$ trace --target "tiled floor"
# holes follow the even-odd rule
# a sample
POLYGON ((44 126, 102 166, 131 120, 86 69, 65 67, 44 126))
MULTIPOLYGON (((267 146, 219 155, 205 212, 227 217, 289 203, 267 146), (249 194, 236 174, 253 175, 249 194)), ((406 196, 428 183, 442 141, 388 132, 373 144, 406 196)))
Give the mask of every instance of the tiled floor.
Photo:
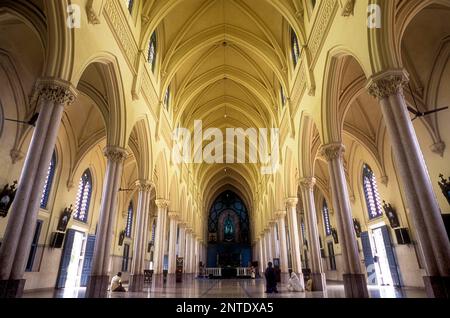
MULTIPOLYGON (((108 293, 108 297, 113 298, 345 298, 344 289, 343 284, 328 281, 327 292, 319 292, 293 293, 288 291, 285 284, 279 285, 279 294, 264 294, 265 288, 264 281, 260 279, 256 280, 225 280, 191 279, 187 278, 183 283, 168 282, 164 284, 159 280, 146 288, 145 292, 137 293, 108 293)), ((396 289, 388 287, 369 287, 370 298, 426 298, 425 290, 420 289, 396 289)), ((70 289, 51 291, 29 292, 24 295, 28 298, 83 298, 85 293, 84 287, 77 289, 70 289)))

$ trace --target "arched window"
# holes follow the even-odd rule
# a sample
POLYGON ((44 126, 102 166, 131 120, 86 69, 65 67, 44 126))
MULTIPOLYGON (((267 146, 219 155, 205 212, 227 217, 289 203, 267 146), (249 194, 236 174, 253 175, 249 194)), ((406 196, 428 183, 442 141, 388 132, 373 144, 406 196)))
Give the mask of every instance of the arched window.
POLYGON ((370 167, 366 164, 364 164, 363 169, 363 186, 365 195, 366 203, 370 219, 373 219, 379 217, 383 214, 382 209, 381 200, 378 191, 377 185, 376 178, 373 172, 370 167))
POLYGON ((52 156, 52 158, 47 171, 47 175, 45 181, 42 195, 40 203, 40 208, 42 209, 46 209, 47 207, 53 181, 56 168, 56 153, 54 152, 52 156))
POLYGON ((280 91, 281 103, 283 109, 286 105, 287 100, 284 90, 282 86, 280 86, 280 91))
POLYGON ((296 67, 298 63, 300 56, 300 48, 297 36, 294 30, 291 29, 291 45, 292 55, 294 67, 296 67))
POLYGON ((125 5, 130 13, 131 15, 133 10, 134 4, 134 0, 124 0, 125 4, 125 5))
POLYGON ((76 220, 86 223, 88 219, 88 215, 92 190, 92 180, 91 173, 88 168, 83 174, 80 179, 77 196, 76 201, 76 205, 75 212, 73 218, 76 220))
POLYGON ((164 104, 166 108, 167 111, 169 111, 170 101, 171 97, 170 86, 169 86, 166 91, 164 98, 164 104))
POLYGON ((151 37, 149 42, 148 61, 148 62, 151 66, 152 72, 156 71, 155 70, 157 54, 157 43, 156 32, 154 32, 151 37))
POLYGON ((129 238, 131 238, 132 233, 133 215, 133 202, 130 202, 128 209, 127 220, 125 232, 125 236, 129 238))
POLYGON ((322 210, 323 214, 323 218, 325 230, 326 236, 330 236, 332 233, 328 207, 326 200, 324 198, 322 210))
POLYGON ((156 228, 156 221, 154 221, 152 225, 152 238, 151 240, 153 246, 155 244, 156 228))

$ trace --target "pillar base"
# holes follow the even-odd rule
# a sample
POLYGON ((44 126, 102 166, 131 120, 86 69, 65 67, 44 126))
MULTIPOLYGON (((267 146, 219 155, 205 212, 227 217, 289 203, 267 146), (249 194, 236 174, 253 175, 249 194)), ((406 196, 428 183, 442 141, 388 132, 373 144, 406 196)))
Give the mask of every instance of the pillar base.
POLYGON ((424 276, 423 278, 424 280, 426 292, 428 297, 431 298, 450 298, 450 277, 442 276, 424 276))
POLYGON ((129 282, 129 288, 128 288, 130 292, 142 292, 144 288, 144 275, 138 274, 134 274, 136 275, 130 275, 129 282))
POLYGON ((22 279, 20 280, 0 280, 0 298, 22 298, 26 280, 22 279))
POLYGON ((311 273, 312 285, 312 291, 326 291, 326 278, 324 273, 311 273))
POLYGON ((366 276, 363 274, 344 274, 343 277, 344 281, 345 295, 346 298, 369 298, 369 295, 367 287, 366 276))
POLYGON ((107 296, 108 289, 110 282, 109 275, 93 275, 89 277, 89 279, 86 291, 85 298, 106 298, 107 296))

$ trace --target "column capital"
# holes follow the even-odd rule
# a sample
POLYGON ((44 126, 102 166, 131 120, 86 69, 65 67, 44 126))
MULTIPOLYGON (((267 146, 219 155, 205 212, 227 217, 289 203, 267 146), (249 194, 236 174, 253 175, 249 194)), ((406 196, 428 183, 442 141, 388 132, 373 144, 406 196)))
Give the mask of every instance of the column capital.
POLYGON ((194 233, 193 232, 192 228, 188 227, 187 226, 185 232, 188 234, 194 233))
POLYGON ((52 78, 42 78, 37 81, 35 88, 37 98, 41 98, 54 103, 65 106, 68 106, 74 103, 78 95, 76 88, 69 82, 60 79, 52 78))
POLYGON ((322 145, 319 150, 319 155, 323 158, 329 162, 330 162, 338 158, 344 157, 343 156, 345 152, 345 146, 341 143, 329 143, 331 144, 322 145))
POLYGON ((285 200, 288 207, 291 208, 295 208, 297 206, 298 202, 298 198, 296 197, 290 197, 285 200))
POLYGON ((169 218, 172 219, 176 220, 179 219, 180 215, 178 212, 174 211, 170 211, 168 214, 169 218))
POLYGON ((169 201, 165 199, 157 199, 156 201, 155 199, 155 204, 158 208, 162 209, 166 209, 169 205, 169 201))
POLYGON ((139 191, 144 192, 149 192, 151 191, 153 187, 153 183, 151 181, 147 180, 140 180, 136 181, 136 187, 137 187, 139 191))
POLYGON ((279 210, 281 211, 277 211, 276 214, 277 218, 284 218, 286 215, 286 211, 284 210, 279 210))
POLYGON ((107 159, 117 163, 121 163, 127 158, 128 154, 126 149, 120 147, 114 146, 106 146, 104 150, 104 154, 107 159))
POLYGON ((399 93, 403 94, 403 89, 405 85, 409 82, 409 74, 403 69, 392 69, 394 70, 389 70, 375 74, 370 78, 366 86, 367 89, 370 95, 379 99, 383 99, 393 95, 399 94, 399 93))
POLYGON ((186 222, 182 221, 181 220, 178 224, 180 228, 186 228, 187 224, 186 222))
POLYGON ((299 184, 302 189, 311 190, 313 189, 316 183, 316 178, 312 177, 305 177, 307 178, 302 178, 299 180, 299 184))

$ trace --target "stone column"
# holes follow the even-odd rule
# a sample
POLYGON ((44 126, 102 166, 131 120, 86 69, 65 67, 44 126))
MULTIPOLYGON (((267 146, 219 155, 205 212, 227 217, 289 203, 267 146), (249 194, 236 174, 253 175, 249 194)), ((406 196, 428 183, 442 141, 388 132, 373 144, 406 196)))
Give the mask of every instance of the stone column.
POLYGON ((176 212, 170 212, 169 215, 170 222, 169 237, 169 242, 168 273, 171 274, 175 274, 176 270, 176 250, 177 228, 177 220, 179 216, 180 215, 176 212))
POLYGON ((126 150, 118 147, 107 146, 104 151, 107 161, 106 173, 104 178, 102 199, 101 203, 99 219, 91 271, 86 292, 86 298, 99 298, 106 297, 108 287, 110 282, 109 271, 111 256, 111 249, 114 236, 114 230, 117 212, 117 205, 120 182, 122 176, 123 164, 127 156, 126 150))
POLYGON ((267 262, 273 262, 272 245, 271 239, 270 232, 269 228, 267 228, 264 233, 265 242, 267 257, 267 262))
POLYGON ((191 273, 194 274, 195 274, 196 269, 195 262, 195 248, 196 236, 194 232, 191 233, 190 248, 191 254, 190 261, 190 265, 191 273))
POLYGON ((280 259, 280 268, 282 273, 288 273, 288 265, 287 246, 286 227, 285 222, 286 212, 284 211, 279 211, 277 212, 278 222, 277 221, 279 237, 280 259))
POLYGON ((267 265, 264 253, 264 241, 262 236, 260 236, 259 241, 260 259, 261 266, 260 264, 261 273, 264 273, 265 268, 267 265))
POLYGON ((134 248, 129 285, 129 291, 134 292, 139 292, 143 290, 144 286, 144 273, 146 249, 146 237, 145 233, 148 229, 148 219, 150 200, 150 193, 152 186, 149 181, 137 181, 137 186, 139 191, 138 196, 138 203, 135 226, 134 229, 134 248))
POLYGON ((279 254, 277 250, 277 244, 276 225, 276 221, 272 221, 270 224, 270 234, 271 238, 272 250, 273 258, 279 258, 279 254))
POLYGON ((164 255, 165 226, 165 218, 166 218, 169 201, 164 199, 159 199, 154 202, 157 207, 157 221, 155 239, 154 264, 154 274, 162 274, 163 269, 164 255))
POLYGON ((450 298, 450 244, 441 215, 440 209, 435 195, 423 155, 414 129, 403 93, 403 86, 409 82, 409 75, 403 70, 390 70, 373 76, 369 81, 367 87, 370 94, 378 99, 391 143, 399 174, 401 186, 405 189, 406 200, 412 216, 418 240, 423 253, 426 273, 424 280, 428 297, 450 298))
POLYGON ((25 284, 24 274, 36 225, 40 202, 47 172, 54 150, 63 112, 65 106, 72 104, 76 100, 77 93, 75 89, 69 82, 53 79, 40 79, 36 85, 36 89, 40 112, 23 167, 15 199, 11 207, 11 211, 0 252, 0 298, 12 298, 21 297, 25 284))
POLYGON ((344 280, 345 293, 347 298, 369 298, 365 274, 362 272, 359 255, 356 237, 354 233, 354 227, 349 197, 343 163, 343 156, 345 149, 344 145, 340 143, 332 143, 321 147, 320 151, 320 155, 326 159, 328 163, 333 200, 333 208, 336 213, 337 227, 339 237, 341 242, 344 272, 343 276, 344 280))
POLYGON ((314 201, 314 194, 313 190, 316 180, 310 177, 311 178, 304 178, 300 180, 300 184, 302 195, 303 208, 305 212, 306 221, 305 224, 308 228, 308 238, 311 257, 311 273, 313 282, 312 289, 314 291, 326 291, 326 280, 321 259, 319 235, 316 211, 314 201))
POLYGON ((298 224, 297 217, 297 213, 296 209, 298 201, 298 198, 288 198, 286 201, 287 209, 289 214, 290 222, 290 236, 291 240, 292 262, 292 270, 298 274, 301 283, 304 289, 303 283, 304 281, 302 269, 301 256, 300 242, 298 224))
POLYGON ((190 272, 191 274, 191 265, 190 267, 191 261, 192 252, 191 249, 191 234, 192 230, 190 228, 186 228, 185 233, 186 233, 185 254, 186 252, 185 263, 185 273, 189 274, 190 272))
MULTIPOLYGON (((186 237, 186 232, 185 234, 186 227, 186 223, 180 223, 179 226, 180 230, 179 231, 179 250, 178 257, 186 258, 185 257, 186 237)), ((185 258, 184 261, 185 263, 185 258)))

